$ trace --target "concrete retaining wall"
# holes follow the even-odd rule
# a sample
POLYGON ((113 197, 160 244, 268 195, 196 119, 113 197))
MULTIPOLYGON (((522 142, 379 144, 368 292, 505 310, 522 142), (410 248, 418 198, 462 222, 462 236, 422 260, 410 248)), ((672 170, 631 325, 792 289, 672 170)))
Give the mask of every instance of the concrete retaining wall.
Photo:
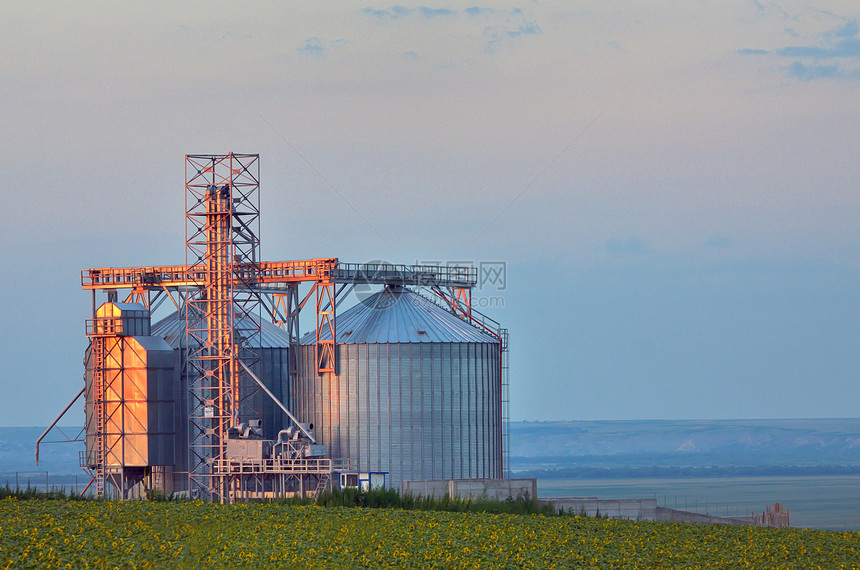
POLYGON ((575 497, 570 498, 539 499, 539 504, 552 504, 555 509, 562 509, 567 512, 575 515, 598 516, 619 519, 708 524, 722 524, 742 526, 756 524, 749 517, 721 517, 661 507, 658 508, 656 499, 625 499, 615 500, 592 497, 575 497))
POLYGON ((450 498, 465 499, 473 499, 484 498, 501 501, 510 499, 533 498, 537 496, 537 488, 536 479, 464 479, 440 480, 404 481, 403 487, 404 494, 427 497, 431 497, 439 499, 447 494, 450 498))
MULTIPOLYGON (((570 497, 566 498, 538 499, 538 503, 543 505, 550 504, 557 510, 561 510, 574 515, 598 516, 619 519, 646 521, 673 522, 709 524, 750 525, 757 524, 749 518, 721 517, 661 507, 657 507, 657 499, 599 499, 595 497, 570 497)), ((447 495, 451 498, 464 499, 476 499, 483 498, 501 501, 512 499, 537 497, 537 486, 536 479, 457 479, 443 480, 403 481, 404 494, 440 499, 447 495)))
POLYGON ((679 510, 661 507, 657 507, 656 512, 656 520, 662 522, 677 522, 688 523, 711 524, 721 524, 741 526, 747 526, 755 524, 750 518, 734 517, 722 517, 679 510))
POLYGON ((598 499, 594 497, 573 497, 569 498, 539 499, 540 504, 551 504, 557 510, 562 510, 575 515, 598 516, 618 519, 641 520, 656 520, 657 514, 657 499, 598 499))

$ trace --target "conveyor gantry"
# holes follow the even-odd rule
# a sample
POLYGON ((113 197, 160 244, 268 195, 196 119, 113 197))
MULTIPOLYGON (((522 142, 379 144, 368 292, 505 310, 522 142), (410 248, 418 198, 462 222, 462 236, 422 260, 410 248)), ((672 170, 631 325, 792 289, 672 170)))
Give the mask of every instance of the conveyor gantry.
MULTIPOLYGON (((235 262, 230 270, 235 288, 251 287, 256 293, 269 295, 272 301, 267 309, 274 323, 286 328, 297 343, 298 333, 297 315, 311 297, 316 292, 316 332, 319 373, 329 371, 334 361, 335 317, 334 307, 341 296, 355 286, 365 284, 415 286, 429 289, 445 302, 454 313, 471 322, 471 289, 476 286, 478 278, 477 268, 473 266, 445 265, 409 265, 382 263, 342 263, 336 258, 319 258, 315 259, 249 263, 235 262), (298 285, 306 282, 313 284, 311 289, 301 302, 298 297, 298 285)), ((174 265, 116 268, 111 267, 86 269, 81 272, 82 288, 86 290, 115 292, 119 290, 131 290, 126 301, 143 303, 147 308, 151 305, 150 293, 195 290, 205 287, 207 277, 202 267, 198 265, 174 265)))
MULTIPOLYGON (((268 290, 282 290, 285 286, 296 283, 328 281, 341 284, 373 284, 436 287, 454 289, 469 289, 477 285, 477 267, 470 266, 399 265, 382 263, 342 263, 336 258, 236 264, 234 268, 237 283, 254 283, 262 293, 268 290)), ((92 268, 81 271, 82 288, 86 290, 107 290, 140 288, 153 290, 203 287, 205 283, 205 275, 190 266, 180 265, 167 266, 112 268, 92 268)))

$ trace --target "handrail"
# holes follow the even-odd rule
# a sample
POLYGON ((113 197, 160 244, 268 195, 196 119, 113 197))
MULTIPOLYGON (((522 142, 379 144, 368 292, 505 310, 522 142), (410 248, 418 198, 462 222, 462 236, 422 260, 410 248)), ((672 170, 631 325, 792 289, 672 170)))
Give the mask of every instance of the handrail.
POLYGON ((123 322, 123 317, 115 317, 99 317, 92 319, 86 319, 85 323, 86 327, 86 337, 101 336, 112 336, 121 335, 124 331, 123 322))
POLYGON ((253 474, 257 473, 270 474, 313 474, 330 473, 334 471, 356 471, 357 463, 354 459, 308 458, 267 458, 258 460, 235 458, 220 458, 214 461, 214 468, 216 472, 230 474, 253 474))

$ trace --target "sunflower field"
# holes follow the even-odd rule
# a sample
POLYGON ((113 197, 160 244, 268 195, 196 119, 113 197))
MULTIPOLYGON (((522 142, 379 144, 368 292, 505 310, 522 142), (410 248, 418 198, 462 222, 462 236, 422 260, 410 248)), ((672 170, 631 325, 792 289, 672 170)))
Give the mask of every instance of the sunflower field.
POLYGON ((298 568, 420 566, 452 568, 501 567, 519 568, 586 567, 611 568, 719 567, 756 568, 848 568, 860 566, 860 533, 828 531, 622 521, 586 517, 420 511, 264 504, 223 505, 197 502, 131 502, 3 499, 0 503, 0 568, 68 566, 74 568, 130 567, 294 567, 298 568))

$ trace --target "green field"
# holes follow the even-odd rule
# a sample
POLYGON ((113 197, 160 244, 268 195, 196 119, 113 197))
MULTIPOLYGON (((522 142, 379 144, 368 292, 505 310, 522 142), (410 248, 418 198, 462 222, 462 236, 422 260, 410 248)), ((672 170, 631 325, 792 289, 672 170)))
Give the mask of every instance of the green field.
POLYGON ((793 529, 780 529, 640 522, 558 516, 439 512, 263 504, 218 505, 195 502, 126 502, 47 500, 23 500, 9 497, 0 501, 0 567, 38 566, 107 567, 295 566, 300 568, 357 566, 524 567, 755 567, 852 567, 860 562, 860 533, 793 529))

